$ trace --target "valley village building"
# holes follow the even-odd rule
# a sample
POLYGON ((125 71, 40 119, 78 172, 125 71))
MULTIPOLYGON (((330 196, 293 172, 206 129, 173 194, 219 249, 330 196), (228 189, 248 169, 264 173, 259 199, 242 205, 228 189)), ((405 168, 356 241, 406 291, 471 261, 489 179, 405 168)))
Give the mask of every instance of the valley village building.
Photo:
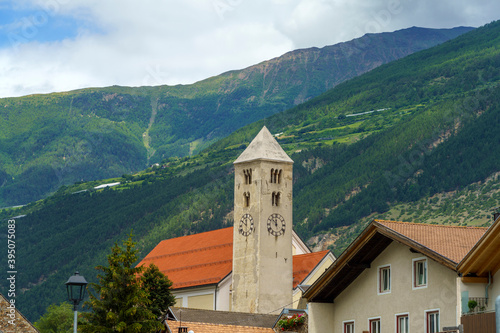
POLYGON ((304 294, 308 301, 309 333, 343 333, 366 332, 375 333, 386 332, 405 333, 412 332, 433 333, 447 331, 457 332, 460 324, 464 332, 495 333, 495 299, 500 293, 500 218, 490 228, 450 226, 375 220, 369 224, 341 255, 338 259, 304 294))

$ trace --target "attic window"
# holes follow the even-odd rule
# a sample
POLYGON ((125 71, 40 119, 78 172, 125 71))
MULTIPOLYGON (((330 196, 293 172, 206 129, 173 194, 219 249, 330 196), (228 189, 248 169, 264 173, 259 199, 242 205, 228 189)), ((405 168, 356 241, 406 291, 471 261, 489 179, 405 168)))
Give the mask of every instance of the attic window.
POLYGON ((390 293, 391 291, 391 269, 390 265, 387 266, 379 267, 379 274, 378 279, 379 285, 378 292, 379 294, 383 294, 390 293))
POLYGON ((245 184, 251 184, 252 182, 252 169, 244 169, 243 171, 245 179, 245 184))
POLYGON ((427 285, 427 262, 426 258, 419 258, 411 260, 413 261, 413 289, 421 288, 425 288, 427 285))

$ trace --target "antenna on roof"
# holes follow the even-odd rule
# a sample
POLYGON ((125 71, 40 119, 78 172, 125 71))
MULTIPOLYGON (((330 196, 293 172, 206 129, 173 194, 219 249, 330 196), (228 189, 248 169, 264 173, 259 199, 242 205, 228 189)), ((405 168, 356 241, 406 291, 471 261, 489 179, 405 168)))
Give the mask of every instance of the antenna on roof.
POLYGON ((186 333, 188 332, 187 327, 182 326, 182 310, 181 308, 179 312, 180 320, 180 324, 178 328, 178 333, 186 333))

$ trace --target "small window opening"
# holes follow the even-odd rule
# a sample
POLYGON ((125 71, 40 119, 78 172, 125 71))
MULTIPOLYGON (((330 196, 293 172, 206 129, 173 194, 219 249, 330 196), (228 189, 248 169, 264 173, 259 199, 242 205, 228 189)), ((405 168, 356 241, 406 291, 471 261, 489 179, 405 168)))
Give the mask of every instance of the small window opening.
POLYGON ((250 193, 248 192, 244 192, 245 207, 249 207, 250 205, 250 193))
POLYGON ((270 182, 273 183, 281 183, 281 178, 282 170, 280 169, 271 169, 270 178, 270 182))
POLYGON ((273 192, 272 195, 272 206, 279 206, 280 204, 280 192, 273 192))
POLYGON ((245 179, 245 184, 251 184, 252 182, 252 169, 244 169, 243 171, 245 179))

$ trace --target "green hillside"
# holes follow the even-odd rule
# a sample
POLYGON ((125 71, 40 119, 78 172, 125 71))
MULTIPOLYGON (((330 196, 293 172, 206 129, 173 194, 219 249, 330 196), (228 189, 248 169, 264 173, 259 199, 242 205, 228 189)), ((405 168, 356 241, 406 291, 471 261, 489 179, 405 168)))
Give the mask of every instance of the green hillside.
POLYGON ((298 50, 242 70, 228 72, 190 85, 127 88, 123 87, 93 88, 61 93, 0 99, 0 207, 23 204, 42 198, 55 191, 60 186, 86 181, 120 176, 125 173, 135 172, 169 157, 193 155, 241 127, 304 102, 320 94, 346 80, 366 72, 380 65, 443 42, 471 30, 471 28, 439 29, 412 28, 389 33, 371 34, 350 42, 325 47, 298 50))
POLYGON ((132 228, 143 257, 162 239, 219 228, 232 223, 233 187, 232 163, 265 123, 294 161, 294 227, 304 239, 312 236, 331 235, 336 241, 331 247, 337 255, 361 229, 366 221, 376 216, 431 222, 488 224, 489 218, 485 212, 499 202, 497 179, 500 135, 496 129, 500 122, 500 21, 477 29, 448 42, 382 66, 339 85, 322 95, 298 106, 244 127, 198 154, 188 157, 167 159, 158 166, 133 175, 129 174, 99 182, 85 182, 61 188, 53 197, 21 208, 5 210, 0 213, 0 220, 4 221, 11 216, 27 214, 16 222, 18 255, 19 288, 25 292, 18 296, 21 311, 35 320, 48 305, 65 299, 63 282, 77 269, 91 281, 95 277, 94 266, 102 263, 113 242, 125 239, 132 228), (94 189, 98 184, 121 182, 117 187, 94 189), (463 218, 465 210, 472 219, 463 218), (452 218, 460 213, 461 219, 452 218))

